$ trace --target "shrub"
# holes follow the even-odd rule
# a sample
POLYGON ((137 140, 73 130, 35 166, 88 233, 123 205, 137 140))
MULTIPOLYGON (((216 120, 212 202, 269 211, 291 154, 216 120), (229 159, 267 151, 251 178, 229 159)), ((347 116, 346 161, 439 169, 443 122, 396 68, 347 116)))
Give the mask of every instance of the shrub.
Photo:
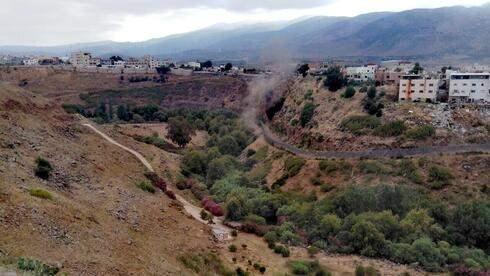
POLYGON ((356 91, 354 87, 350 86, 349 86, 343 94, 342 96, 345 98, 352 98, 356 93, 356 91))
POLYGON ((37 167, 36 167, 35 171, 35 175, 40 178, 46 180, 48 180, 53 170, 53 168, 49 161, 40 157, 39 156, 36 160, 37 167))
POLYGON ((262 225, 266 225, 266 221, 265 218, 262 217, 254 214, 249 214, 251 215, 247 215, 244 220, 247 222, 256 223, 254 224, 262 225))
POLYGON ((337 160, 322 160, 319 164, 319 169, 328 175, 332 175, 335 172, 347 173, 348 172, 352 169, 352 165, 349 163, 343 160, 335 161, 337 160))
POLYGON ((290 256, 290 252, 288 248, 284 246, 280 245, 275 245, 274 250, 274 251, 276 254, 280 254, 281 256, 286 258, 290 256))
POLYGON ((292 177, 298 174, 306 162, 303 158, 298 157, 295 157, 291 158, 287 158, 284 163, 285 170, 286 172, 285 173, 288 177, 292 177))
POLYGON ((293 274, 298 275, 307 275, 311 273, 310 268, 308 264, 306 262, 302 261, 295 261, 291 262, 290 266, 293 273, 293 274))
POLYGON ((324 182, 320 179, 317 177, 315 177, 311 179, 311 183, 315 186, 320 186, 324 185, 324 182))
POLYGON ((394 121, 377 127, 374 132, 376 135, 384 137, 389 137, 402 135, 406 130, 407 129, 404 122, 402 121, 394 121))
POLYGON ((377 93, 376 88, 375 86, 371 86, 371 88, 370 86, 367 92, 367 96, 371 99, 374 99, 375 98, 377 93))
POLYGON ((237 237, 238 235, 238 231, 234 229, 231 231, 231 236, 233 237, 237 237))
POLYGON ((151 193, 155 193, 156 191, 153 185, 145 181, 141 181, 141 182, 137 184, 137 187, 144 191, 151 193))
POLYGON ((362 134, 363 130, 368 130, 377 128, 381 123, 379 119, 375 117, 371 116, 359 115, 355 115, 357 116, 351 116, 343 120, 340 125, 341 129, 349 131, 357 135, 362 134))
POLYGON ((48 276, 55 275, 59 272, 59 268, 55 266, 51 266, 43 263, 37 260, 28 259, 24 258, 19 258, 17 262, 17 267, 19 270, 31 272, 35 275, 44 275, 48 276))
POLYGON ((200 275, 232 275, 235 274, 224 266, 224 265, 217 255, 210 253, 204 253, 192 254, 188 253, 190 254, 181 255, 176 258, 187 268, 191 270, 200 275))
POLYGON ((324 82, 324 84, 331 92, 335 92, 342 88, 345 85, 346 81, 339 67, 329 67, 327 70, 326 74, 326 78, 324 82))
POLYGON ((435 129, 433 126, 429 125, 422 125, 424 126, 419 126, 411 129, 406 132, 406 136, 411 139, 418 140, 424 140, 434 135, 435 135, 435 129))
POLYGON ((355 276, 376 276, 381 275, 376 269, 370 266, 369 267, 357 266, 355 272, 355 276))
POLYGON ((323 184, 322 186, 321 184, 320 190, 325 193, 329 192, 335 189, 335 187, 333 185, 329 184, 323 184))
POLYGON ((300 116, 300 123, 302 127, 304 127, 310 122, 313 117, 316 106, 311 102, 307 102, 304 106, 300 116))
POLYGON ((378 162, 374 161, 361 161, 358 166, 359 166, 360 171, 363 173, 370 174, 374 174, 378 175, 386 173, 386 169, 378 162))
POLYGON ((454 177, 448 169, 440 166, 431 166, 429 169, 429 182, 431 182, 431 187, 436 189, 441 188, 449 184, 450 184, 450 182, 454 177))
POLYGON ((411 160, 405 159, 403 160, 402 160, 398 167, 398 175, 402 176, 417 184, 421 184, 423 183, 423 179, 414 163, 411 160))
POLYGON ((230 252, 236 252, 237 250, 237 246, 233 244, 230 244, 228 248, 230 252))
POLYGON ((52 200, 53 198, 52 194, 49 192, 45 190, 41 189, 30 189, 29 192, 31 196, 38 197, 38 198, 52 200))

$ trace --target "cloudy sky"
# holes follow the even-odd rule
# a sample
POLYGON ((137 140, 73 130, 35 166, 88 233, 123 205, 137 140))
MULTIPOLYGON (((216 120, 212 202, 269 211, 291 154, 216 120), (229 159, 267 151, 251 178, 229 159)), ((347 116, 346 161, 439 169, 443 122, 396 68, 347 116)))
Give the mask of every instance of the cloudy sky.
POLYGON ((0 45, 50 45, 107 40, 124 41, 140 41, 163 36, 195 30, 221 23, 233 23, 293 20, 297 18, 318 15, 341 16, 353 16, 364 13, 379 11, 398 11, 416 8, 431 8, 458 5, 471 6, 484 4, 490 0, 322 0, 1 0, 0 17, 0 45))

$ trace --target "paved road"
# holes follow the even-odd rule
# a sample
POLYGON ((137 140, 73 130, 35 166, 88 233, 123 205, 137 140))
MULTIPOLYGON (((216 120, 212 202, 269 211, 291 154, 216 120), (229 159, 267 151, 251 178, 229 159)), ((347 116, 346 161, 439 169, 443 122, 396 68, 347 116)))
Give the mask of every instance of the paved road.
POLYGON ((364 157, 368 158, 391 157, 402 157, 411 156, 430 155, 444 153, 460 153, 481 152, 490 153, 490 144, 477 144, 459 145, 439 146, 415 148, 380 149, 365 151, 352 152, 338 151, 312 151, 298 148, 290 144, 283 141, 274 135, 270 130, 267 125, 261 123, 262 133, 265 140, 271 145, 289 152, 293 154, 304 158, 311 159, 349 158, 359 158, 364 157))
MULTIPOLYGON (((99 135, 103 138, 110 143, 119 147, 130 153, 138 159, 150 172, 154 172, 154 170, 150 163, 138 152, 123 145, 117 142, 104 133, 99 130, 92 125, 87 123, 82 124, 87 127, 99 135)), ((223 224, 223 219, 214 217, 214 224, 210 225, 213 231, 213 235, 220 240, 227 240, 231 239, 231 229, 223 224)), ((183 206, 187 213, 200 222, 204 224, 208 224, 208 222, 201 219, 200 214, 202 208, 201 208, 190 203, 182 197, 176 194, 177 199, 183 206)))

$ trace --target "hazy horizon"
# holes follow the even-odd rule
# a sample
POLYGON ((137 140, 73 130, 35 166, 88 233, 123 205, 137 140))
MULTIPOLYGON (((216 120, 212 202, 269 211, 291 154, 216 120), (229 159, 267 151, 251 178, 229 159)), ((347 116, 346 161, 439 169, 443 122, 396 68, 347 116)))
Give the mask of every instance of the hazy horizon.
POLYGON ((274 0, 264 1, 228 1, 210 0, 197 2, 193 0, 178 1, 174 0, 165 1, 143 0, 145 1, 127 0, 122 1, 108 0, 97 1, 67 0, 48 0, 43 3, 33 0, 22 0, 9 3, 0 11, 0 24, 11 26, 0 30, 0 45, 17 46, 51 46, 108 41, 121 42, 137 42, 195 31, 218 25, 284 22, 318 16, 353 16, 375 12, 396 12, 420 8, 438 8, 459 5, 468 7, 487 4, 489 0, 443 0, 429 1, 349 0, 317 0, 300 2, 291 0, 281 1, 274 0), (24 20, 12 24, 21 12, 24 20))

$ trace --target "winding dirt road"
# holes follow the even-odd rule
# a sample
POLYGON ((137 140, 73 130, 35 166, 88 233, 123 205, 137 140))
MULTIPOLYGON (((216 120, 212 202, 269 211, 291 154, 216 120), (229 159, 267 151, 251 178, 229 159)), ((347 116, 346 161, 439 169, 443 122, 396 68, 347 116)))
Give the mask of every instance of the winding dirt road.
MULTIPOLYGON (((213 234, 217 239, 222 241, 231 239, 231 231, 232 229, 223 224, 223 219, 214 217, 213 224, 208 224, 208 222, 201 219, 200 214, 202 208, 199 207, 192 204, 179 195, 176 195, 177 199, 183 206, 186 212, 201 223, 209 225, 212 228, 213 234)), ((154 172, 154 170, 150 163, 140 153, 121 144, 117 142, 104 133, 99 130, 92 125, 88 123, 81 124, 99 135, 107 141, 112 144, 130 153, 138 159, 150 172, 154 172)))
POLYGON ((490 144, 475 144, 459 145, 437 146, 430 147, 410 148, 384 149, 378 149, 374 150, 353 152, 333 151, 312 151, 298 148, 281 140, 281 139, 274 135, 267 125, 261 124, 262 133, 266 142, 275 147, 289 152, 295 155, 308 159, 319 159, 342 158, 359 158, 363 157, 368 158, 393 157, 419 156, 439 154, 442 153, 464 153, 479 152, 490 153, 490 144))

